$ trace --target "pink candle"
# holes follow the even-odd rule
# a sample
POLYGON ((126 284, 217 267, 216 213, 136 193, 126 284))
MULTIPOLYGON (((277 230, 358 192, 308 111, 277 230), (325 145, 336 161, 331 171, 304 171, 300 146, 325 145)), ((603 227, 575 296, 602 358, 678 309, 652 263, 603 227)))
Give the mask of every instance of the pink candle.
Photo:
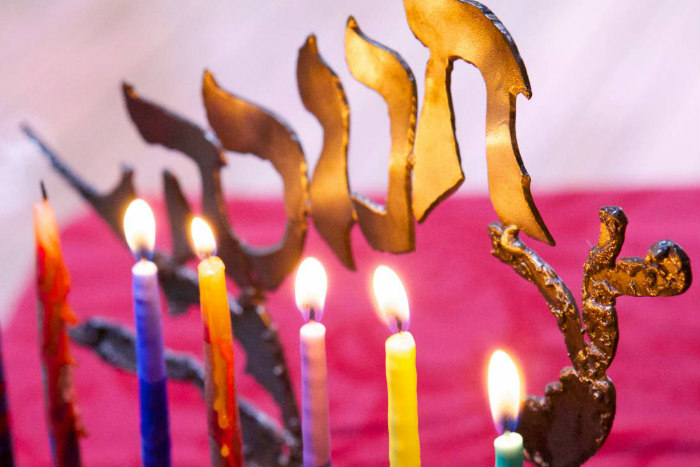
POLYGON ((306 322, 300 329, 301 368, 302 384, 302 428, 303 462, 304 467, 322 467, 331 465, 327 383, 327 370, 325 344, 325 326, 319 322, 322 314, 327 286, 326 274, 320 262, 314 258, 309 257, 302 262, 297 272, 295 285, 296 303, 306 322))

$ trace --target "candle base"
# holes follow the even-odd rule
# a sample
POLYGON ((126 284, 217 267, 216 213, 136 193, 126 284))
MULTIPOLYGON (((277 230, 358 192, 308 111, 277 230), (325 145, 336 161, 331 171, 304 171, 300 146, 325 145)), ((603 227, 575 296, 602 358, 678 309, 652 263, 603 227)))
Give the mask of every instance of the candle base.
POLYGON ((386 358, 386 369, 388 393, 388 418, 390 467, 421 467, 419 434, 418 429, 417 394, 416 351, 415 341, 409 332, 399 332, 388 338, 385 344, 386 358))
POLYGON ((496 456, 495 467, 523 467, 524 462, 523 439, 519 433, 506 431, 505 433, 494 440, 495 458, 496 456))
POLYGON ((327 371, 325 341, 326 328, 320 323, 313 321, 305 324, 300 328, 300 352, 302 359, 301 371, 302 381, 302 425, 303 467, 328 467, 331 461, 330 449, 329 409, 327 387, 327 371))

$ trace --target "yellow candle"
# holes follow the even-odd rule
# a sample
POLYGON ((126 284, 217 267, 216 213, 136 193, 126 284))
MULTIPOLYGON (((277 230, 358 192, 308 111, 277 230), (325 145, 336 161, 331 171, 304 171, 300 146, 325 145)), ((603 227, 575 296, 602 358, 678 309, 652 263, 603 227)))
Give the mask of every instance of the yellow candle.
POLYGON ((388 393, 388 421, 390 441, 390 467, 417 467, 421 466, 418 427, 417 404, 416 348, 414 339, 410 332, 403 331, 395 334, 388 338, 385 343, 386 355, 386 369, 388 393))
POLYGON ((386 360, 386 371, 388 394, 388 415, 390 467, 420 467, 420 448, 418 428, 416 354, 416 345, 412 334, 407 331, 409 322, 408 299, 400 280, 393 270, 385 266, 380 266, 375 271, 373 281, 374 292, 380 316, 395 333, 387 339, 385 344, 386 360))
POLYGON ((224 263, 213 254, 216 246, 213 234, 206 222, 199 218, 194 218, 191 225, 192 236, 198 255, 201 259, 198 269, 200 296, 200 304, 204 329, 205 371, 205 393, 207 408, 211 460, 214 466, 239 466, 243 465, 240 425, 236 399, 234 375, 233 340, 226 285, 224 263))

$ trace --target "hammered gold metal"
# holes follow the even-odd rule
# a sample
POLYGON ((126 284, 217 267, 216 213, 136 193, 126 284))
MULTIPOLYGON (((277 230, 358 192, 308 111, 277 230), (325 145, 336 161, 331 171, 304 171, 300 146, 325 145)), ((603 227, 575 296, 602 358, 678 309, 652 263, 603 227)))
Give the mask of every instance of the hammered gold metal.
MULTIPOLYGON (((302 253, 307 229, 306 218, 307 188, 306 164, 304 155, 295 133, 277 117, 262 108, 251 103, 220 88, 209 71, 205 71, 202 90, 204 102, 209 122, 225 149, 241 153, 249 153, 270 162, 282 178, 284 186, 284 200, 287 219, 283 239, 275 246, 264 248, 255 248, 241 244, 248 260, 253 284, 273 291, 297 265, 302 253)), ((225 207, 222 199, 219 206, 223 206, 216 215, 223 220, 219 223, 233 236, 233 233, 225 216, 225 207)))
POLYGON ((411 167, 410 157, 414 141, 417 109, 416 85, 414 77, 409 67, 398 53, 367 37, 360 29, 354 18, 350 17, 347 22, 345 40, 346 60, 353 76, 359 81, 380 94, 387 104, 390 121, 391 149, 389 164, 389 179, 386 206, 379 205, 357 193, 353 193, 352 200, 362 232, 370 245, 377 250, 395 253, 411 252, 415 248, 414 219, 411 206, 411 167))
POLYGON ((459 58, 478 67, 485 82, 487 91, 486 144, 489 189, 492 203, 502 223, 516 226, 531 237, 551 244, 555 244, 535 205, 530 192, 530 180, 519 153, 515 133, 515 103, 517 95, 523 93, 528 99, 531 95, 528 76, 515 44, 505 27, 489 9, 474 0, 403 0, 408 22, 413 33, 431 52, 426 68, 426 86, 414 151, 413 210, 419 221, 423 221, 434 207, 456 190, 464 180, 454 126, 454 115, 450 91, 450 77, 454 60, 459 58))
POLYGON ((350 232, 355 220, 348 179, 347 158, 349 127, 349 109, 341 81, 319 54, 316 37, 311 35, 299 50, 297 64, 297 79, 299 92, 306 109, 316 117, 323 129, 323 145, 319 159, 314 169, 309 188, 311 217, 317 230, 341 262, 347 267, 354 270, 355 266, 350 239, 350 232))

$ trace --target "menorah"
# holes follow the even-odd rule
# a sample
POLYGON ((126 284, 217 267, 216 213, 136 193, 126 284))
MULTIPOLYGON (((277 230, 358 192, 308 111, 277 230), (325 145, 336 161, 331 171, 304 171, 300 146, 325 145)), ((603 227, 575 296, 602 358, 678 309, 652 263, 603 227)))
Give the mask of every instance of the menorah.
MULTIPOLYGON (((547 386, 543 397, 528 396, 518 430, 524 437, 526 459, 539 466, 578 466, 598 451, 612 429, 616 400, 615 387, 605 372, 613 361, 619 336, 615 303, 618 296, 665 296, 685 293, 692 280, 689 258, 680 246, 666 239, 652 245, 644 258, 618 258, 628 222, 620 207, 601 208, 599 243, 591 249, 583 271, 583 296, 580 310, 569 288, 536 252, 519 239, 519 232, 553 245, 554 241, 536 207, 530 191, 530 179, 518 150, 515 128, 516 96, 531 94, 527 72, 511 35, 487 7, 470 0, 403 0, 408 23, 416 38, 429 49, 421 116, 417 119, 417 91, 413 72, 397 52, 367 37, 352 17, 347 20, 344 51, 352 77, 381 95, 389 113, 391 145, 386 205, 378 205, 350 188, 348 177, 349 105, 340 79, 322 58, 315 36, 310 36, 298 52, 297 81, 302 103, 323 127, 323 147, 310 179, 304 154, 294 131, 271 112, 223 89, 208 70, 203 74, 202 93, 210 131, 139 95, 131 85, 123 84, 123 94, 130 118, 146 142, 166 147, 193 159, 201 176, 201 210, 216 232, 219 252, 230 278, 241 288, 241 295, 230 300, 230 312, 235 337, 247 355, 246 371, 272 396, 280 411, 283 428, 244 399, 239 399, 246 460, 254 465, 293 466, 301 463, 301 443, 299 414, 275 325, 265 309, 265 294, 276 289, 294 269, 302 256, 309 217, 326 244, 348 269, 356 268, 349 233, 357 223, 370 247, 382 252, 407 253, 415 249, 415 224, 422 221, 463 182, 450 87, 452 63, 459 58, 479 68, 486 86, 486 151, 490 198, 500 222, 489 225, 494 255, 539 289, 556 320, 572 365, 561 370, 558 381, 547 386), (232 229, 222 192, 221 169, 227 163, 224 151, 251 154, 271 163, 283 180, 286 227, 280 243, 264 248, 247 246, 232 229)), ((157 252, 154 257, 170 314, 178 316, 200 300, 195 272, 185 265, 193 256, 186 229, 193 214, 176 177, 166 169, 162 176, 173 247, 171 253, 157 252)), ((117 186, 107 193, 97 192, 28 127, 24 127, 63 178, 86 199, 120 239, 125 207, 136 197, 132 168, 124 168, 117 186)), ((102 318, 92 317, 70 331, 74 342, 93 348, 110 366, 136 370, 133 333, 102 318)), ((203 370, 199 361, 171 350, 167 356, 168 377, 203 387, 203 370)))

